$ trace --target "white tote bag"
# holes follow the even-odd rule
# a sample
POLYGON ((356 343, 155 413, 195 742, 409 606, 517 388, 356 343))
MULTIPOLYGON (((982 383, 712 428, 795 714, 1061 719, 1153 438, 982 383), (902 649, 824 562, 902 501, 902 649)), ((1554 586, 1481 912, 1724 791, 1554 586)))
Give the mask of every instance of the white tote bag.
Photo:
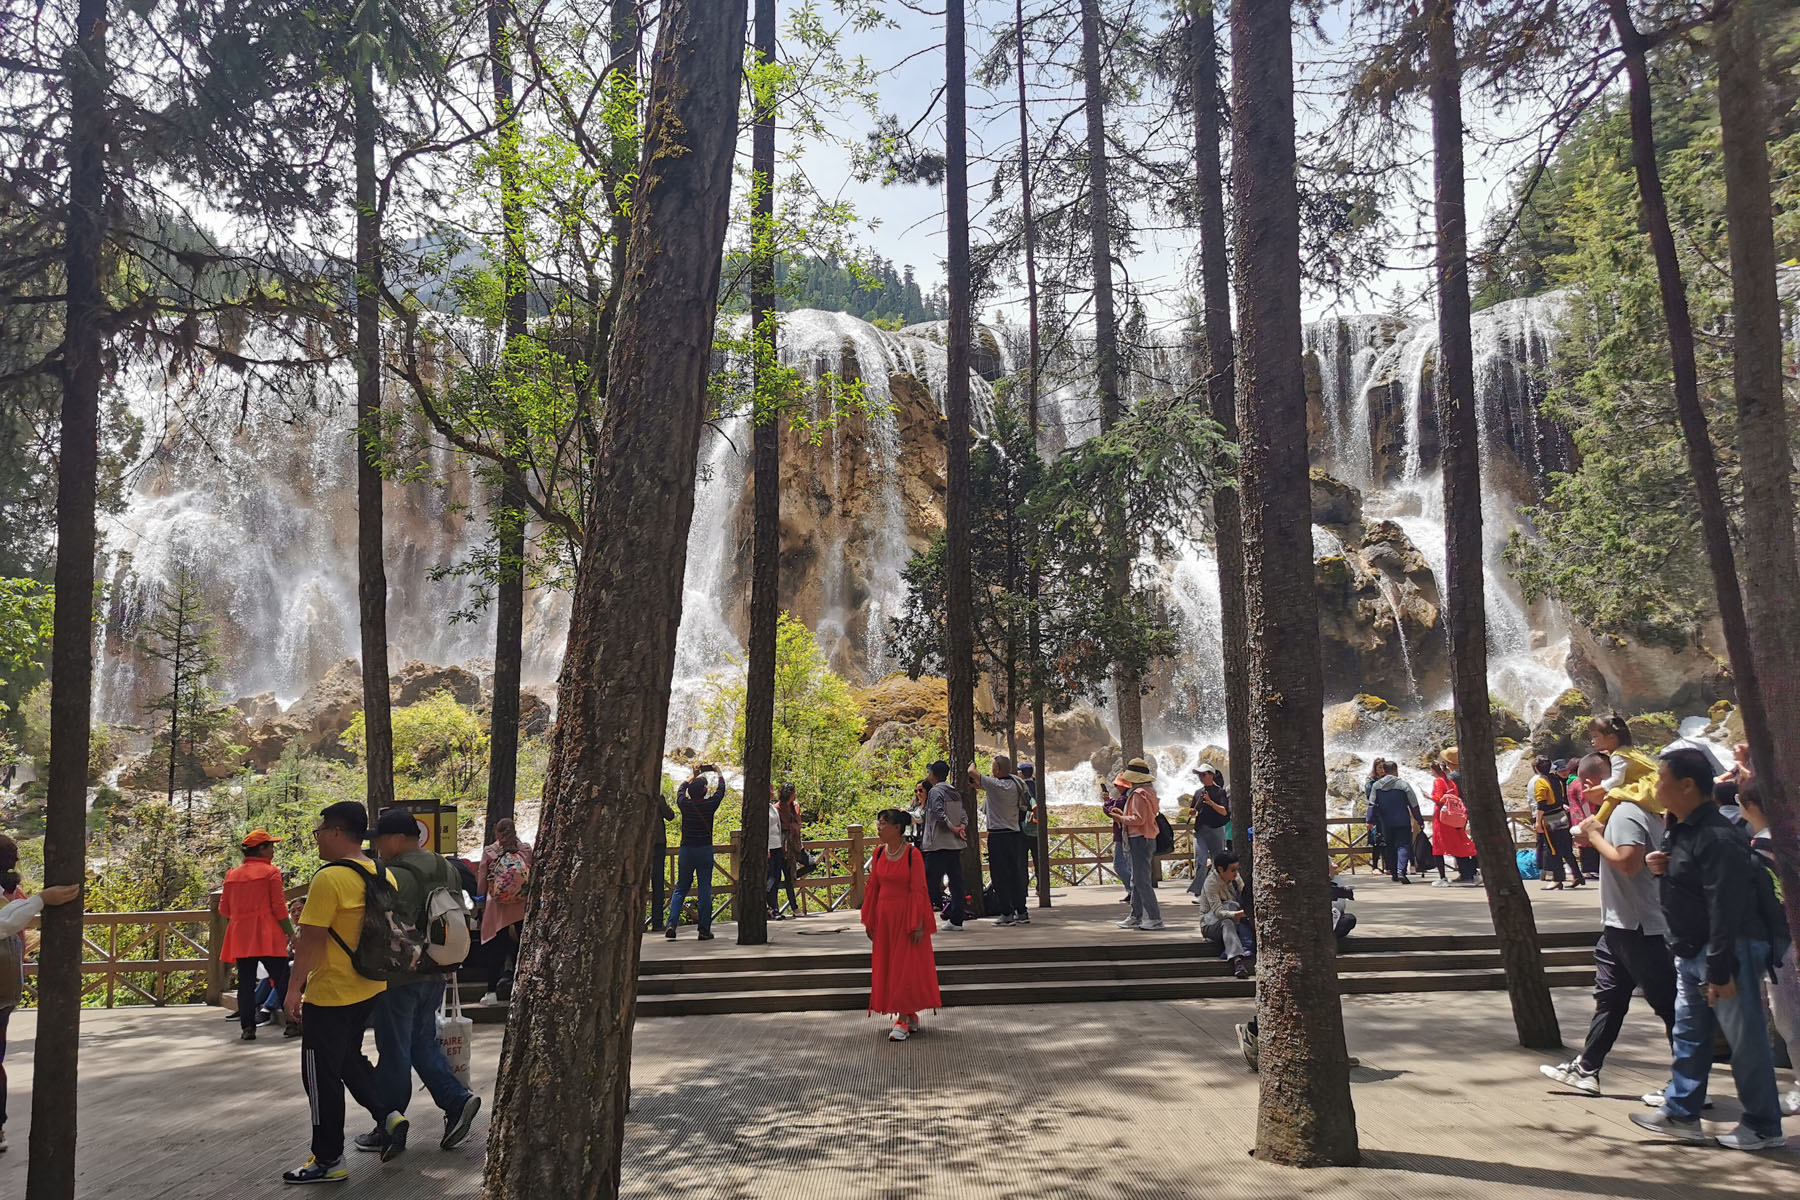
POLYGON ((460 1003, 460 986, 453 977, 448 983, 437 1019, 438 1039, 456 1079, 466 1087, 470 1086, 470 1077, 472 1057, 471 1040, 473 1023, 471 1019, 463 1015, 460 1003))

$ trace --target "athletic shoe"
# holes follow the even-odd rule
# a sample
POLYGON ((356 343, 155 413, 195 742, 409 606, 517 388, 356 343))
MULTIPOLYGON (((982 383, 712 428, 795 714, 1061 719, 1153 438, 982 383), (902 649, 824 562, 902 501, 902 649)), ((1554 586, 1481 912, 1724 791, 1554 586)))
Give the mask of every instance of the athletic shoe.
POLYGON ((1410 876, 1401 876, 1396 881, 1402 884, 1410 885, 1412 881, 1410 876))
POLYGON ((709 930, 701 930, 697 935, 697 940, 704 941, 715 939, 715 935, 709 930))
POLYGON ((390 1112, 384 1122, 383 1129, 386 1140, 380 1151, 380 1159, 383 1163, 390 1161, 404 1151, 406 1147, 410 1124, 406 1116, 399 1112, 390 1112))
POLYGON ((1796 1088, 1782 1096, 1780 1103, 1780 1110, 1783 1116, 1791 1116, 1800 1115, 1800 1088, 1796 1088))
POLYGON ((1139 920, 1133 919, 1129 917, 1116 923, 1117 927, 1124 929, 1139 929, 1141 926, 1139 920))
POLYGON ((919 1031, 921 1027, 920 1019, 916 1014, 906 1016, 905 1021, 909 1030, 915 1033, 919 1031))
POLYGON ((991 922, 995 926, 1010 926, 1016 924, 1016 920, 1012 914, 1005 914, 991 922))
POLYGON ((910 1030, 904 1021, 898 1021, 889 1029, 888 1040, 892 1042, 902 1042, 908 1039, 910 1035, 910 1030))
POLYGON ((284 1038, 293 1038, 300 1037, 303 1031, 301 1025, 297 1022, 290 1021, 285 1023, 283 1031, 284 1038))
MULTIPOLYGON (((1664 1089, 1645 1093, 1641 1098, 1643 1103, 1647 1107, 1661 1109, 1666 1102, 1667 1084, 1664 1089)), ((1713 1110, 1714 1102, 1709 1098, 1703 1102, 1702 1109, 1708 1111, 1713 1110)))
POLYGON ((1250 1032, 1247 1024, 1241 1023, 1234 1026, 1239 1050, 1249 1070, 1253 1072, 1258 1071, 1258 1038, 1250 1032))
POLYGON ((1254 966, 1249 956, 1241 956, 1232 960, 1232 964, 1234 979, 1245 980, 1252 978, 1254 974, 1254 966))
POLYGON ((450 1150, 457 1146, 468 1136, 473 1122, 481 1107, 480 1096, 471 1095, 456 1116, 447 1115, 445 1119, 445 1131, 440 1141, 440 1150, 450 1150))
POLYGON ((664 935, 667 940, 676 940, 677 936, 677 926, 671 925, 666 928, 664 935))
POLYGON ((964 931, 964 926, 961 924, 944 922, 940 924, 939 928, 941 932, 954 933, 959 933, 964 931))
POLYGON ((1452 885, 1446 879, 1438 879, 1431 884, 1435 888, 1446 888, 1452 885))
POLYGON ((1159 920, 1152 922, 1143 922, 1139 924, 1138 929, 1145 931, 1163 930, 1165 926, 1163 922, 1159 920))
POLYGON ((1637 1113, 1630 1114, 1630 1120, 1635 1125, 1665 1138, 1696 1144, 1710 1143, 1713 1139, 1706 1134, 1699 1120, 1687 1121, 1675 1118, 1664 1109, 1649 1114, 1637 1113))
POLYGON ((1015 924, 1030 924, 1031 920, 1029 914, 1025 912, 1021 912, 1015 915, 1015 924))
POLYGON ((246 1042, 251 1042, 257 1040, 255 1027, 241 1030, 240 1040, 246 1042))
POLYGON ((381 1127, 377 1127, 369 1132, 358 1135, 353 1139, 352 1145, 356 1151, 370 1153, 381 1153, 386 1143, 385 1133, 381 1127))
POLYGON ((306 1184, 340 1182, 345 1182, 349 1176, 342 1157, 331 1163, 319 1163, 316 1158, 310 1156, 300 1168, 284 1172, 281 1178, 285 1184, 306 1184))
MULTIPOLYGON (((489 991, 482 996, 479 1002, 480 1006, 493 1006, 499 1004, 499 998, 495 992, 489 991)), ((673 938, 673 931, 671 930, 668 936, 673 938)))
POLYGON ((1584 1070, 1577 1059, 1554 1066, 1547 1064, 1540 1066, 1540 1074, 1545 1077, 1572 1089, 1596 1096, 1601 1094, 1598 1072, 1591 1072, 1584 1070))
POLYGON ((1760 1135, 1741 1123, 1732 1130, 1719 1136, 1715 1139, 1720 1146, 1730 1149, 1745 1151, 1756 1151, 1780 1148, 1786 1145, 1786 1139, 1778 1129, 1773 1135, 1760 1135))

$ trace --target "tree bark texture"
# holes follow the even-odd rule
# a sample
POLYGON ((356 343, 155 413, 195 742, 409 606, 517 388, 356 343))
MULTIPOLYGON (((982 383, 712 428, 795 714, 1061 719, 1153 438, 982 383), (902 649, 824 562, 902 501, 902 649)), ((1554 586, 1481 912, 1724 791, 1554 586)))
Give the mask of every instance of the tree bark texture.
POLYGON ((1733 298, 1734 370, 1742 498, 1745 615, 1767 730, 1751 739, 1758 795, 1772 826, 1790 928, 1800 932, 1800 814, 1794 810, 1792 782, 1800 765, 1800 562, 1796 550, 1791 429, 1783 392, 1781 314, 1773 224, 1762 26, 1769 6, 1749 0, 1737 0, 1722 26, 1716 45, 1723 159, 1733 298))
POLYGON ((659 820, 661 764, 709 368, 738 119, 746 6, 743 0, 669 0, 662 10, 646 111, 645 151, 632 202, 632 235, 610 365, 611 387, 601 425, 588 537, 606 552, 588 555, 576 584, 519 977, 498 1077, 484 1186, 486 1200, 587 1200, 618 1195, 642 916, 654 823, 659 820))
MULTIPOLYGON (((1124 413, 1110 234, 1111 207, 1109 198, 1103 67, 1103 22, 1100 0, 1081 0, 1082 55, 1095 324, 1094 358, 1102 433, 1111 428, 1124 413)), ((1144 753, 1141 683, 1136 671, 1115 666, 1113 684, 1120 747, 1126 760, 1144 753)), ((1121 510, 1111 509, 1107 515, 1108 538, 1115 552, 1111 567, 1114 600, 1123 600, 1131 586, 1130 573, 1135 556, 1121 510)))
MULTIPOLYGON (((1191 81, 1194 108, 1206 388, 1211 414, 1231 443, 1239 441, 1235 354, 1230 292, 1231 283, 1226 228, 1216 12, 1212 0, 1198 0, 1192 20, 1191 81)), ((1244 649, 1248 644, 1248 624, 1245 610, 1242 496, 1238 487, 1220 487, 1213 491, 1215 549, 1219 575, 1222 640, 1225 650, 1222 682, 1227 723, 1228 787, 1234 837, 1239 847, 1252 823, 1252 768, 1249 665, 1244 649)), ((1242 859, 1247 876, 1250 858, 1242 859)))
MULTIPOLYGON (((101 285, 102 247, 106 226, 107 92, 110 70, 106 55, 107 0, 79 0, 74 43, 63 57, 69 101, 69 177, 65 237, 66 296, 57 507, 57 547, 51 657, 51 719, 53 731, 45 807, 44 872, 47 884, 82 883, 85 878, 87 768, 91 728, 92 638, 95 574, 99 398, 103 380, 105 301, 101 285)), ((76 1174, 77 1092, 83 951, 81 902, 45 908, 41 922, 34 1066, 26 1187, 26 1200, 73 1200, 76 1174)))
MULTIPOLYGON (((353 147, 356 203, 356 269, 355 330, 357 385, 358 592, 365 730, 366 801, 371 829, 381 810, 393 803, 393 755, 386 613, 383 500, 380 307, 381 263, 375 148, 377 124, 373 58, 354 64, 351 85, 353 96, 353 147)), ((364 36, 374 37, 374 4, 363 6, 364 36)))
MULTIPOLYGON (((525 602, 526 506, 523 483, 516 470, 508 468, 499 496, 500 519, 495 523, 500 572, 495 582, 495 629, 494 680, 491 697, 490 752, 484 845, 494 843, 498 821, 512 817, 515 809, 521 697, 523 619, 525 602)), ((528 301, 524 238, 526 221, 517 153, 519 132, 511 64, 511 0, 490 0, 487 11, 492 80, 501 146, 500 199, 503 230, 503 276, 506 288, 503 335, 508 357, 527 334, 528 301)), ((510 380, 510 364, 502 376, 510 380)))
POLYGON ((1543 965, 1535 922, 1523 879, 1512 865, 1514 842, 1507 823, 1496 766, 1489 696, 1483 560, 1481 469, 1474 375, 1468 267, 1460 61, 1456 32, 1457 0, 1434 0, 1428 19, 1429 95, 1433 129, 1436 231, 1435 272, 1439 330, 1438 399, 1443 435, 1443 483, 1447 541, 1445 607, 1449 637, 1455 723, 1461 755, 1461 793, 1469 813, 1469 831, 1486 869, 1481 872, 1504 965, 1516 1029, 1522 1045, 1539 1049, 1562 1045, 1543 965))
POLYGON ((1238 393, 1242 445, 1252 749, 1254 757, 1255 903, 1259 949, 1258 1009, 1261 1047, 1256 1155, 1267 1161, 1295 1165, 1353 1165, 1359 1157, 1336 972, 1326 860, 1321 658, 1312 571, 1311 514, 1302 341, 1291 4, 1266 0, 1232 6, 1234 177, 1242 387, 1238 393))
MULTIPOLYGON (((1021 214, 1028 311, 1028 358, 1026 366, 1026 410, 1033 461, 1039 456, 1040 410, 1040 361, 1041 355, 1037 266, 1037 239, 1032 190, 1033 172, 1027 92, 1023 0, 1015 0, 1015 63, 1018 102, 1021 214)), ((1050 852, 1047 807, 1048 766, 1045 709, 1041 678, 1041 620, 1038 606, 1042 588, 1041 555, 1041 530, 1035 526, 1030 530, 1029 562, 1026 586, 1029 612, 1027 638, 1033 681, 1031 709, 1036 776, 1038 834, 1034 847, 1039 908, 1052 907, 1049 861, 1050 852)))
MULTIPOLYGON (((753 339, 769 338, 769 345, 757 354, 754 367, 752 425, 753 526, 745 721, 742 833, 736 912, 739 945, 761 945, 768 941, 765 896, 768 870, 768 808, 772 794, 772 765, 780 543, 779 398, 764 394, 771 384, 763 378, 763 363, 774 356, 777 333, 773 235, 776 156, 776 118, 772 96, 754 108, 752 140, 752 261, 750 267, 750 318, 753 339)), ((777 36, 775 0, 754 0, 754 53, 761 64, 774 62, 777 36)))

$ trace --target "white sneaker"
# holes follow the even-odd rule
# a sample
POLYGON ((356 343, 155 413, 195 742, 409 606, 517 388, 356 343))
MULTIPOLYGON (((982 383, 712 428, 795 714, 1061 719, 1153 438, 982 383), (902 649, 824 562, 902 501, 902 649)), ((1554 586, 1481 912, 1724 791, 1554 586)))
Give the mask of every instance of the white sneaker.
POLYGON ((1435 888, 1446 888, 1451 886, 1448 880, 1444 879, 1434 880, 1431 886, 1435 888))
POLYGON ((952 926, 946 918, 940 918, 936 927, 939 932, 948 932, 952 926))
POLYGON ((1553 1066, 1547 1064, 1540 1066, 1540 1074, 1565 1086, 1584 1093, 1597 1096, 1601 1094, 1598 1072, 1586 1072, 1580 1065, 1579 1060, 1572 1060, 1565 1063, 1553 1066))
POLYGON ((1783 1116, 1791 1116, 1800 1115, 1800 1086, 1782 1096, 1780 1103, 1780 1110, 1783 1116))
POLYGON ((1116 923, 1117 927, 1124 929, 1138 929, 1141 927, 1139 921, 1129 917, 1116 923))
POLYGON ((1239 1051, 1249 1070, 1254 1072, 1258 1070, 1258 1039, 1249 1032, 1247 1022, 1234 1025, 1239 1051))
POLYGON ((992 921, 993 926, 1010 926, 1016 923, 1015 917, 1011 914, 1005 914, 992 921))
POLYGON ((1660 1109, 1651 1114, 1633 1113, 1628 1117, 1634 1125, 1668 1139, 1703 1145, 1714 1140, 1705 1133, 1700 1120, 1686 1121, 1675 1118, 1665 1110, 1660 1109))
POLYGON ((1780 1148, 1786 1145, 1786 1140, 1779 1130, 1772 1135, 1760 1135, 1741 1123, 1732 1130, 1719 1136, 1715 1139, 1720 1146, 1730 1149, 1745 1151, 1757 1151, 1780 1148))
POLYGON ((1160 921, 1139 923, 1138 929, 1148 931, 1161 930, 1165 928, 1164 922, 1160 921))
POLYGON ((491 1006, 499 1004, 497 993, 490 991, 483 995, 479 1003, 481 1006, 491 1006))
POLYGON ((905 1018, 909 1031, 915 1033, 919 1031, 921 1027, 921 1023, 919 1018, 916 1014, 905 1018))
POLYGON ((903 1022, 897 1022, 889 1029, 888 1040, 894 1042, 903 1042, 909 1038, 910 1032, 907 1025, 903 1022))
MULTIPOLYGON (((1664 1089, 1645 1093, 1641 1098, 1643 1104, 1647 1107, 1661 1109, 1665 1104, 1667 1084, 1664 1089)), ((1713 1110, 1714 1102, 1709 1098, 1702 1103, 1703 1110, 1708 1111, 1713 1110)))
POLYGON ((949 933, 959 933, 964 931, 964 926, 961 924, 956 924, 944 922, 939 924, 939 931, 949 933))

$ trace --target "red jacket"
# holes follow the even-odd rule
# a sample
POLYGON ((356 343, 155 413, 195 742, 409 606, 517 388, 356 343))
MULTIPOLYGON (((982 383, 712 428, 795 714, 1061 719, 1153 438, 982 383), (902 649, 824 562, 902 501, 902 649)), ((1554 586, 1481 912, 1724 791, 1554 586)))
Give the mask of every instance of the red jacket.
POLYGON ((226 873, 220 900, 220 913, 229 921, 220 955, 222 961, 229 962, 242 958, 288 957, 288 939, 280 924, 289 917, 281 873, 272 861, 252 857, 226 873))

